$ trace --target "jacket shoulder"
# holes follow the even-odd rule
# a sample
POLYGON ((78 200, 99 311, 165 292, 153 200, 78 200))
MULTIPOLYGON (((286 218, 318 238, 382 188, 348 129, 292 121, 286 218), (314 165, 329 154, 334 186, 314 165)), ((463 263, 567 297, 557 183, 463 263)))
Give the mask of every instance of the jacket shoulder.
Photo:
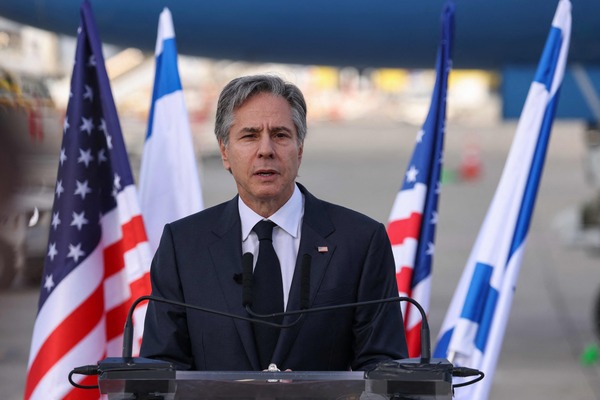
POLYGON ((231 200, 203 210, 167 224, 167 225, 171 231, 189 231, 190 229, 194 231, 212 229, 222 220, 228 211, 228 208, 231 207, 234 200, 231 200))

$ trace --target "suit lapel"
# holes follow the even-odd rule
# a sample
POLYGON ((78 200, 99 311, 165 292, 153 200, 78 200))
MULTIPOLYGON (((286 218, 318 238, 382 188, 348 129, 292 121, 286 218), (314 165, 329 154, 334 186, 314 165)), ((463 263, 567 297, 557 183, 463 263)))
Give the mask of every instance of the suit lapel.
MULTIPOLYGON (((210 246, 210 251, 213 263, 223 295, 226 301, 228 312, 233 314, 247 316, 246 312, 242 305, 241 294, 241 286, 233 280, 234 274, 242 274, 241 225, 237 204, 238 200, 237 196, 229 202, 221 219, 215 226, 214 232, 220 239, 210 246)), ((234 318, 234 322, 250 363, 255 370, 259 368, 258 356, 255 347, 253 331, 249 322, 234 318)))
MULTIPOLYGON (((310 194, 303 186, 298 184, 305 197, 305 206, 300 244, 286 311, 300 310, 300 300, 302 273, 301 269, 303 255, 307 254, 311 256, 310 291, 310 307, 313 303, 335 249, 335 245, 326 239, 334 231, 334 227, 320 201, 310 194)), ((282 329, 274 354, 273 359, 278 365, 283 365, 303 323, 302 319, 297 324, 290 328, 282 329)), ((284 317, 284 324, 289 324, 299 319, 298 315, 284 317)))

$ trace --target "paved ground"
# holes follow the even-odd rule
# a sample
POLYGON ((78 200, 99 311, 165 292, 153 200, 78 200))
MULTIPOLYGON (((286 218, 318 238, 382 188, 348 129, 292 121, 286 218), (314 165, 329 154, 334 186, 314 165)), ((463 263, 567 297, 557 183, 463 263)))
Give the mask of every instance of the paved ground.
MULTIPOLYGON (((594 255, 580 248, 565 246, 560 233, 554 228, 559 217, 592 195, 593 190, 586 185, 583 172, 582 126, 574 123, 560 123, 555 126, 509 323, 491 395, 492 399, 600 399, 600 365, 581 366, 580 357, 585 347, 599 342, 594 335, 591 321, 593 301, 600 288, 600 254, 594 255)), ((405 169, 417 128, 394 122, 359 121, 339 124, 314 124, 309 133, 299 180, 319 197, 359 210, 385 223, 405 169)), ((450 172, 457 169, 466 146, 473 143, 480 148, 483 171, 481 178, 470 182, 448 182, 442 188, 430 315, 432 335, 434 339, 496 187, 515 129, 515 124, 460 126, 450 124, 446 140, 445 167, 450 172)), ((4 399, 15 400, 22 397, 31 332, 36 313, 37 289, 17 286, 0 294, 0 386, 4 399)), ((206 150, 201 172, 206 205, 212 205, 230 198, 234 192, 233 182, 213 153, 206 150)))

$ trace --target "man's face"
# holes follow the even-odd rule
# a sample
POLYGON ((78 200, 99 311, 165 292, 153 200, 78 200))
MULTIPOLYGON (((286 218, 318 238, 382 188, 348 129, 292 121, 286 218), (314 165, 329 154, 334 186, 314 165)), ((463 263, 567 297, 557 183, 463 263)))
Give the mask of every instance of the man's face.
POLYGON ((250 98, 235 111, 233 124, 229 132, 229 142, 227 146, 220 142, 220 149, 224 167, 232 172, 240 196, 247 206, 266 218, 279 209, 292 195, 296 178, 301 162, 303 146, 298 144, 297 132, 291 116, 291 108, 284 98, 267 93, 259 93, 250 98))

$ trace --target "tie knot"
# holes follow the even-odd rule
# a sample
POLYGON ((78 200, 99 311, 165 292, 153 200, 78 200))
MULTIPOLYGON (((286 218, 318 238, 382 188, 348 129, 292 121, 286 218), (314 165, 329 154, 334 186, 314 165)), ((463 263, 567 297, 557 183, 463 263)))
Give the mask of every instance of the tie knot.
POLYGON ((274 222, 267 220, 262 220, 253 227, 253 231, 257 234, 259 241, 266 240, 272 240, 272 231, 274 226, 277 226, 274 222))

